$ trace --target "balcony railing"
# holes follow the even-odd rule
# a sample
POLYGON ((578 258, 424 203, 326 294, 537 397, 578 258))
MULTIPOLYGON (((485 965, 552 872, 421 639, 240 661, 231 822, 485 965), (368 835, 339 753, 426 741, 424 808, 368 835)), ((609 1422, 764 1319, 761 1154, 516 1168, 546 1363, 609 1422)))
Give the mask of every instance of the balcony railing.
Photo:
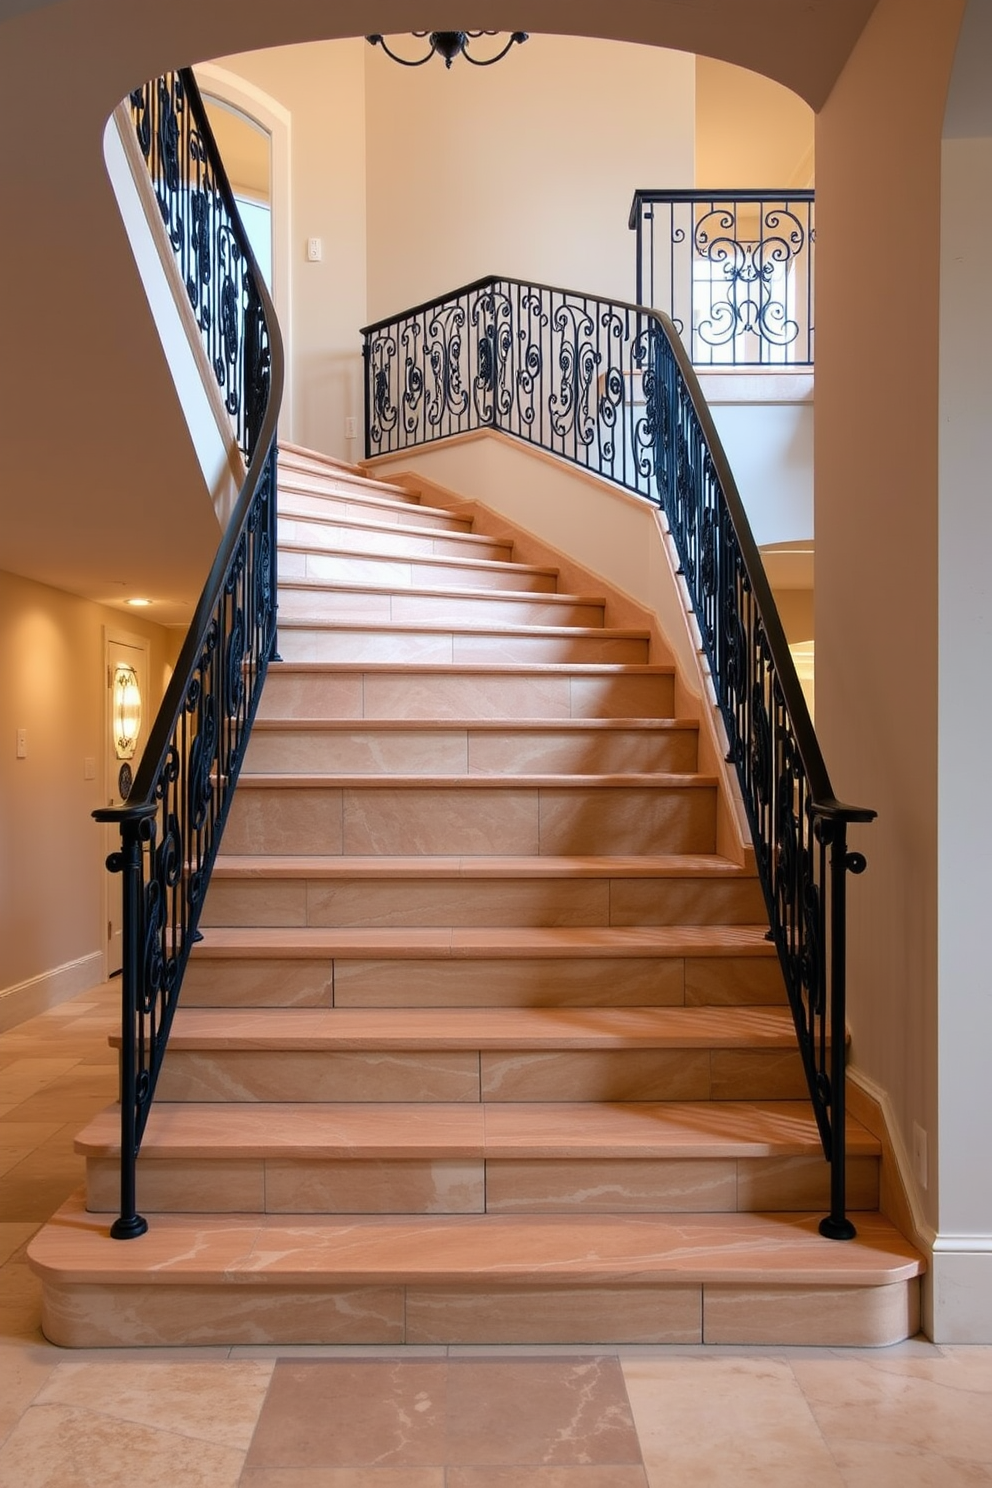
POLYGON ((637 236, 636 302, 664 311, 673 321, 695 367, 810 366, 813 362, 814 322, 814 193, 810 191, 749 191, 710 193, 694 191, 636 190, 628 223, 637 236))

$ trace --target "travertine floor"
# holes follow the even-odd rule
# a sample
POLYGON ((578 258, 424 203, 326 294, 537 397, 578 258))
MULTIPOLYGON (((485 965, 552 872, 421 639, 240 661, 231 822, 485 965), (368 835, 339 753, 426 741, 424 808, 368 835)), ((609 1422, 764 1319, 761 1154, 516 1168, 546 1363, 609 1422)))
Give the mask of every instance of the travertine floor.
POLYGON ((82 1162, 71 1152, 75 1131, 115 1095, 115 1068, 105 1037, 116 1015, 117 985, 111 983, 0 1036, 0 1488, 114 1488, 139 1482, 146 1488, 571 1488, 897 1488, 950 1488, 992 1485, 992 1348, 938 1348, 921 1339, 885 1351, 681 1348, 551 1349, 424 1348, 407 1350, 258 1348, 68 1353, 46 1344, 39 1329, 39 1291, 23 1255, 30 1235, 82 1180, 82 1162))

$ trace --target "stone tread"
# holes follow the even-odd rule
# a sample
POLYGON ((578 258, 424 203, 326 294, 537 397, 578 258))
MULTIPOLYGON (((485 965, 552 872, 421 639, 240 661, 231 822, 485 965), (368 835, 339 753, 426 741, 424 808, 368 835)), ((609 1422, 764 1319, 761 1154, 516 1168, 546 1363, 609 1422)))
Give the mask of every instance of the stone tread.
POLYGON ((248 1009, 178 1008, 169 1039, 170 1051, 212 1050, 341 1051, 505 1050, 534 1051, 698 1049, 796 1050, 796 1037, 791 1013, 786 1007, 628 1008, 324 1008, 248 1009))
MULTIPOLYGON (((478 532, 445 529, 436 533, 421 524, 386 523, 356 515, 343 515, 333 512, 290 512, 284 508, 279 514, 293 521, 329 528, 342 528, 394 537, 405 536, 422 540, 433 536, 464 545, 467 551, 474 547, 497 546, 512 551, 512 539, 478 532)), ((322 555, 327 552, 353 553, 351 549, 329 547, 311 548, 296 538, 280 538, 278 544, 279 549, 313 551, 322 555)), ((379 556, 379 549, 369 549, 370 555, 379 556)), ((508 557, 505 562, 512 565, 512 559, 508 557)), ((428 512, 432 508, 420 508, 428 512)))
POLYGON ((252 733, 269 731, 384 732, 448 733, 463 730, 488 733, 505 732, 516 734, 543 733, 602 733, 621 732, 654 733, 699 732, 699 720, 688 718, 610 718, 606 719, 562 718, 479 718, 453 719, 303 718, 294 716, 276 717, 270 716, 263 719, 255 718, 252 733))
MULTIPOLYGON (((536 636, 571 639, 591 637, 600 640, 635 640, 650 643, 650 631, 643 629, 608 627, 560 626, 517 624, 495 625, 456 620, 395 621, 354 618, 338 618, 315 615, 311 617, 290 616, 279 620, 279 632, 294 629, 320 629, 338 632, 385 632, 391 634, 447 634, 501 636, 507 637, 536 636)), ((520 591, 500 594, 499 599, 521 599, 520 591)), ((487 591, 468 591, 470 597, 486 596, 487 591)), ((673 668, 650 668, 657 673, 673 672, 673 668)), ((524 597, 555 600, 556 595, 524 597)), ((444 669, 449 673, 463 669, 457 665, 444 669)), ((321 664, 332 670, 336 669, 334 662, 321 664)), ((396 663, 386 663, 386 669, 396 670, 396 663)), ((507 672, 512 669, 504 665, 500 669, 507 672)), ((354 663, 368 668, 370 663, 354 663)))
MULTIPOLYGON (((385 554, 375 550, 332 549, 319 549, 315 556, 322 558, 330 556, 349 561, 364 561, 384 565, 401 565, 441 567, 486 574, 521 573, 542 578, 558 578, 559 570, 553 567, 502 560, 433 554, 385 554)), ((290 576, 280 578, 280 588, 309 586, 339 589, 384 588, 388 585, 366 585, 335 580, 329 581, 290 576)), ((488 591, 518 596, 532 593, 536 597, 605 604, 604 595, 592 597, 561 594, 556 591, 530 591, 522 588, 505 591, 488 591)), ((279 540, 279 551, 310 553, 314 551, 309 545, 296 541, 279 540)), ((416 588, 412 592, 437 592, 436 586, 422 591, 416 588)), ((446 586, 438 592, 447 594, 453 592, 446 586)), ((478 589, 473 588, 466 592, 477 593, 478 589)), ((404 585, 402 593, 409 592, 404 585)))
POLYGON ((476 879, 527 878, 531 879, 674 878, 734 879, 755 877, 753 872, 717 855, 695 854, 656 856, 586 857, 506 857, 500 858, 400 856, 396 857, 285 856, 219 855, 214 863, 213 878, 348 879, 476 879))
POLYGON ((819 1235, 820 1213, 608 1216, 359 1216, 341 1220, 291 1216, 157 1216, 146 1234, 124 1243, 109 1237, 109 1216, 86 1214, 82 1192, 69 1199, 29 1244, 28 1262, 49 1286, 200 1285, 313 1286, 323 1292, 334 1286, 457 1285, 473 1288, 625 1285, 748 1284, 779 1288, 816 1286, 871 1287, 908 1280, 922 1273, 925 1264, 916 1250, 881 1215, 858 1215, 858 1238, 842 1244, 819 1235))
MULTIPOLYGON (((284 1160, 489 1159, 701 1159, 821 1156, 820 1137, 809 1104, 795 1101, 727 1102, 504 1104, 467 1107, 465 1103, 334 1103, 259 1103, 252 1106, 161 1102, 153 1107, 142 1142, 142 1160, 277 1158, 284 1160)), ((76 1138, 75 1151, 86 1156, 117 1156, 120 1149, 120 1108, 114 1104, 98 1114, 76 1138)), ((847 1146, 850 1157, 878 1156, 881 1144, 851 1116, 847 1121, 847 1146)))
POLYGON ((290 788, 391 789, 450 790, 607 789, 665 790, 676 789, 713 789, 719 784, 716 776, 698 773, 601 774, 547 774, 379 775, 367 774, 347 775, 307 773, 253 773, 245 771, 239 776, 238 787, 279 789, 290 788))
POLYGON ((725 956, 775 959, 775 947, 767 940, 765 926, 701 926, 604 927, 424 928, 413 927, 348 929, 316 927, 268 928, 203 928, 203 939, 192 948, 193 958, 311 959, 332 957, 356 959, 501 959, 574 956, 610 958, 656 956, 704 958, 725 956))

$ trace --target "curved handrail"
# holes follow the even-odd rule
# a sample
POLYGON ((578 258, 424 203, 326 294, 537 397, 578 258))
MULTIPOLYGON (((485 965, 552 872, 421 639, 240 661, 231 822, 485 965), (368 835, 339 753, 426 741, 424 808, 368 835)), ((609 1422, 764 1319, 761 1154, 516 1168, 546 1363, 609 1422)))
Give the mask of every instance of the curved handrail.
MULTIPOLYGON (((211 872, 276 637, 275 471, 277 422, 284 381, 284 355, 275 312, 240 219, 192 73, 186 70, 154 80, 130 98, 145 159, 152 163, 151 99, 162 104, 155 129, 164 175, 153 179, 166 226, 179 224, 180 247, 189 248, 189 230, 196 230, 193 260, 203 281, 227 275, 215 288, 222 326, 207 306, 199 319, 208 344, 220 349, 211 362, 218 382, 227 386, 226 400, 248 468, 124 806, 94 811, 95 819, 120 825, 122 848, 108 858, 108 869, 123 874, 121 1214, 110 1232, 117 1238, 131 1238, 148 1228, 136 1208, 135 1165, 211 872), (188 108, 185 136, 196 179, 183 183, 178 114, 188 108), (211 245, 218 245, 219 258, 206 262, 211 245)), ((185 280, 194 309, 201 284, 185 280)))
POLYGON ((845 1213, 845 1008, 846 874, 865 868, 863 855, 846 850, 847 826, 874 819, 874 810, 844 803, 835 796, 750 524, 695 372, 670 317, 641 306, 491 275, 365 329, 366 455, 371 457, 480 428, 496 428, 607 478, 660 506, 675 546, 727 735, 728 759, 736 767, 774 940, 783 970, 813 1107, 831 1171, 831 1213, 820 1228, 835 1239, 855 1233, 845 1213))

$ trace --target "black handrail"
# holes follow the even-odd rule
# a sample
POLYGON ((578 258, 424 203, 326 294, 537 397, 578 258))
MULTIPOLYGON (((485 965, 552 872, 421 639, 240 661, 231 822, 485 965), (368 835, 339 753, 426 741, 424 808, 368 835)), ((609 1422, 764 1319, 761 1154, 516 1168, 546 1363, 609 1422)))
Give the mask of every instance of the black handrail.
POLYGON ((873 810, 845 804, 836 799, 747 516, 691 362, 671 318, 639 306, 540 285, 489 277, 364 329, 367 458, 481 428, 498 429, 610 479, 661 507, 675 545, 743 796, 773 937, 781 962, 816 1120, 831 1171, 831 1211, 820 1228, 830 1238, 849 1238, 856 1232, 846 1214, 844 1061, 846 1048, 846 874, 863 872, 865 858, 847 850, 847 824, 873 820, 873 810))
POLYGON ((148 1229, 136 1201, 136 1162, 220 838, 276 638, 276 426, 284 379, 283 346, 271 301, 244 232, 193 75, 187 69, 154 80, 131 95, 132 117, 200 329, 248 468, 244 484, 219 547, 125 805, 93 812, 98 821, 120 824, 122 849, 108 857, 107 868, 123 875, 122 1048, 121 1055, 121 1211, 110 1232, 116 1238, 133 1238, 148 1229))
POLYGON ((755 190, 641 189, 634 193, 627 226, 636 233, 636 302, 665 310, 684 339, 694 366, 722 367, 761 366, 795 367, 812 365, 814 358, 814 325, 815 193, 810 189, 755 190))

